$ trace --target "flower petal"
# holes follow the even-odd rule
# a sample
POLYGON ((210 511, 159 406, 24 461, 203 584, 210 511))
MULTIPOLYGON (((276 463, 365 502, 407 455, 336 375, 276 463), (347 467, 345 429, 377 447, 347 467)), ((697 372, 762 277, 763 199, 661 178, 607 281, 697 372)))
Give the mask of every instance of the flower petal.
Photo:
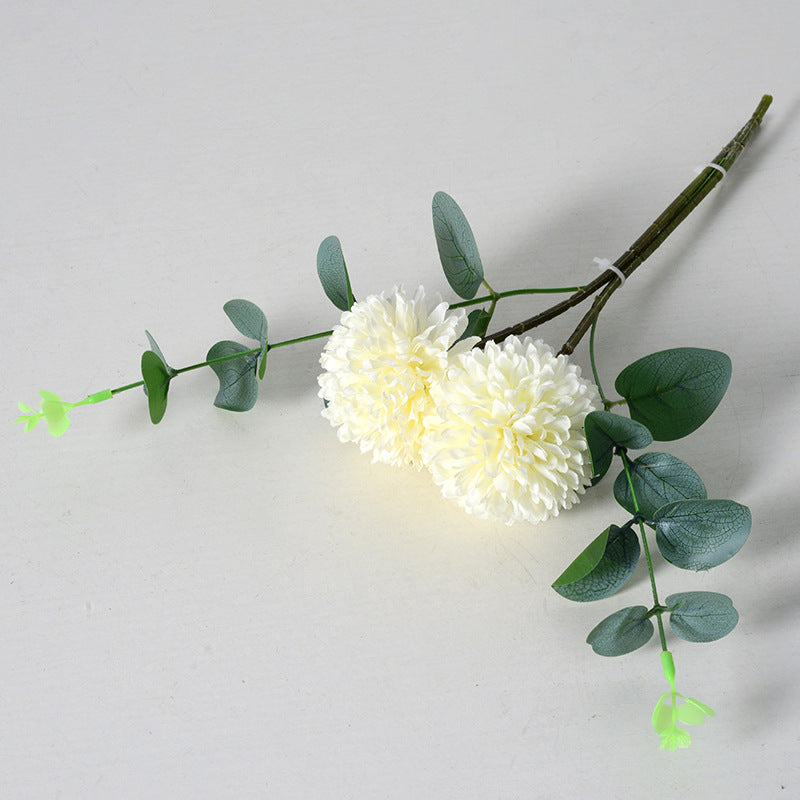
POLYGON ((595 386, 580 377, 580 369, 564 356, 556 356, 543 341, 510 337, 500 345, 489 342, 484 350, 474 349, 455 357, 444 380, 430 388, 434 406, 423 422, 428 435, 422 448, 422 458, 445 496, 456 499, 465 510, 479 517, 511 523, 520 520, 543 521, 574 505, 590 482, 583 421, 599 400, 595 386))
POLYGON ((357 303, 344 313, 325 346, 319 362, 325 370, 319 377, 320 395, 326 404, 322 413, 337 429, 339 440, 357 442, 362 452, 371 453, 374 461, 421 466, 421 446, 425 431, 422 420, 432 406, 430 388, 442 379, 452 357, 448 351, 467 326, 466 313, 462 310, 448 310, 447 304, 437 300, 430 309, 423 287, 419 287, 412 298, 396 287, 389 296, 372 295, 357 303))

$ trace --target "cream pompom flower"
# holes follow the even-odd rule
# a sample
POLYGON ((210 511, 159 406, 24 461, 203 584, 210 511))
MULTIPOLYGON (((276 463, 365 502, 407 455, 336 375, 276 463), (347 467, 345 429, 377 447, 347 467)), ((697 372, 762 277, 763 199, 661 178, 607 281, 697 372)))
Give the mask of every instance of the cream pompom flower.
POLYGON ((388 295, 372 295, 356 303, 344 313, 322 352, 320 362, 325 371, 319 378, 320 396, 327 402, 323 414, 337 429, 339 440, 357 442, 362 452, 371 452, 374 461, 398 465, 411 464, 420 469, 424 415, 432 410, 431 389, 443 377, 450 358, 472 346, 478 339, 471 338, 454 345, 466 326, 466 313, 460 309, 450 311, 446 302, 435 302, 430 309, 422 286, 411 298, 397 287, 388 295))
POLYGON ((455 358, 445 379, 432 390, 436 410, 424 420, 427 435, 423 447, 423 460, 445 496, 456 500, 466 511, 481 518, 511 523, 518 521, 542 522, 576 503, 588 484, 591 470, 583 424, 586 415, 593 410, 599 399, 595 385, 580 377, 580 368, 539 340, 508 338, 500 346, 490 341, 484 349, 474 349, 455 358))

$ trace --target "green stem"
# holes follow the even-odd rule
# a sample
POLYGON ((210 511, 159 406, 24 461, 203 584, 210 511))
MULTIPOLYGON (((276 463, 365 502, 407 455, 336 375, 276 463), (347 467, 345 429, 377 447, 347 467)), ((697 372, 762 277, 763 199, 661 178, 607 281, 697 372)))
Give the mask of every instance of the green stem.
POLYGON ((332 329, 320 332, 274 343, 269 343, 267 349, 269 350, 285 346, 288 346, 305 342, 317 339, 329 337, 333 333, 332 329))
MULTIPOLYGON (((662 651, 667 651, 667 647, 662 615, 664 608, 659 602, 652 560, 643 521, 639 520, 639 527, 648 568, 654 604, 652 611, 656 615, 662 651)), ((629 467, 629 460, 626 452, 623 447, 619 452, 628 484, 635 512, 639 514, 640 510, 629 467)))
MULTIPOLYGON (((571 354, 611 296, 622 284, 618 272, 627 278, 649 257, 708 194, 721 179, 723 173, 715 167, 707 166, 676 198, 629 248, 614 263, 615 270, 607 269, 594 280, 565 300, 530 318, 484 338, 477 346, 482 346, 489 341, 499 342, 511 335, 520 335, 554 318, 598 293, 591 307, 562 347, 559 354, 571 354)), ((729 170, 761 122, 772 101, 771 95, 764 95, 750 119, 710 163, 729 170)))
MULTIPOLYGON (((492 314, 499 300, 513 296, 544 293, 573 292, 581 287, 562 287, 538 289, 534 288, 519 289, 496 292, 484 280, 484 283, 490 294, 450 305, 450 308, 460 308, 487 302, 491 303, 488 313, 492 314)), ((261 352, 262 348, 258 347, 214 359, 204 361, 174 370, 175 375, 191 371, 222 362, 261 352)), ((332 334, 332 329, 268 344, 267 351, 274 349, 328 337, 332 334)), ((144 381, 140 380, 110 390, 111 394, 115 395, 144 385, 144 381)))
POLYGON ((462 308, 487 302, 494 300, 499 300, 514 296, 540 294, 571 293, 579 290, 583 287, 568 286, 568 287, 528 288, 494 292, 491 294, 450 304, 449 308, 462 308))
POLYGON ((595 383, 597 387, 602 402, 605 409, 609 410, 610 404, 606 397, 601 384, 595 358, 595 351, 594 344, 597 319, 595 319, 591 328, 589 343, 589 351, 591 367, 595 383))
MULTIPOLYGON (((249 355, 260 353, 262 348, 258 347, 204 361, 174 370, 175 375, 181 374, 215 364, 249 355)), ((268 344, 267 351, 277 348, 296 344, 330 336, 333 330, 328 330, 304 336, 268 344)), ((115 395, 128 390, 143 386, 145 381, 141 380, 110 390, 111 394, 115 395)))

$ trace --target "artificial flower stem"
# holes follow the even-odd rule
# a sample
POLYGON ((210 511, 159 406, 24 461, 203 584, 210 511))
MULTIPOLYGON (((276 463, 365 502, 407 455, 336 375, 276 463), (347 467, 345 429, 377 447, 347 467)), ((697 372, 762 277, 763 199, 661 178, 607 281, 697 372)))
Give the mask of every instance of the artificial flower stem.
MULTIPOLYGON (((198 369, 215 364, 253 354, 261 353, 263 348, 259 347, 208 360, 174 370, 174 375, 180 374, 198 369)), ((278 342, 267 344, 267 351, 276 348, 300 343, 330 336, 333 331, 327 330, 321 332, 278 342)), ((110 390, 111 396, 131 389, 143 386, 145 382, 142 380, 119 387, 110 390)))
POLYGON ((492 298, 497 298, 497 293, 488 282, 485 277, 482 279, 482 283, 490 294, 492 298))
MULTIPOLYGON (((654 611, 657 621, 662 651, 668 651, 662 618, 663 608, 659 602, 651 555, 644 525, 640 517, 639 524, 641 538, 648 568, 654 604, 654 611)), ((620 448, 619 453, 623 466, 636 515, 641 514, 632 480, 627 453, 624 448, 620 448)))
POLYGON ((260 353, 263 347, 259 347, 212 359, 175 370, 176 375, 202 368, 217 363, 219 363, 249 355, 260 353))
POLYGON ((565 287, 529 288, 503 291, 467 300, 457 302, 449 305, 451 309, 463 308, 495 300, 499 300, 510 297, 523 295, 540 294, 573 293, 582 289, 583 287, 565 287))
POLYGON ((606 397, 601 384, 596 364, 594 343, 597 321, 595 318, 591 328, 589 343, 589 351, 591 368, 596 386, 605 410, 609 410, 610 404, 606 397))
POLYGON ((144 381, 142 380, 136 382, 124 385, 110 390, 112 395, 115 395, 126 391, 135 388, 139 387, 144 385, 144 381))
POLYGON ((333 332, 332 330, 327 330, 321 332, 278 342, 268 344, 267 351, 277 348, 296 344, 317 339, 329 337, 333 332))
POLYGON ((614 270, 608 269, 584 288, 565 300, 537 315, 484 338, 477 346, 482 346, 489 341, 499 342, 511 335, 519 335, 557 316, 592 296, 601 289, 592 306, 558 353, 568 355, 572 353, 610 297, 623 284, 618 272, 627 277, 652 254, 714 187, 722 178, 723 172, 730 169, 761 122, 772 101, 771 95, 764 95, 750 119, 713 160, 699 175, 678 196, 630 247, 613 264, 614 270))

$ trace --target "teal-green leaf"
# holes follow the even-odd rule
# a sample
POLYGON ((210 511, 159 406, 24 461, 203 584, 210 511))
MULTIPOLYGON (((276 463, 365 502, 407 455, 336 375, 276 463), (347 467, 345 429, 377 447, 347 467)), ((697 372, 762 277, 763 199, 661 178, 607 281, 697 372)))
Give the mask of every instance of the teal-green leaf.
MULTIPOLYGON (((629 469, 640 512, 650 521, 660 507, 674 501, 689 499, 704 499, 708 496, 702 481, 694 470, 681 460, 669 454, 656 452, 647 452, 630 463, 629 469)), ((614 485, 614 495, 618 503, 631 514, 636 513, 627 477, 624 470, 618 476, 614 485)))
POLYGON ((268 347, 268 343, 265 342, 262 350, 258 357, 259 361, 258 374, 258 379, 263 380, 266 371, 267 361, 268 347))
POLYGON ((611 615, 600 622, 588 635, 587 642, 598 655, 613 657, 623 655, 633 651, 647 643, 654 633, 653 624, 647 616, 649 610, 643 606, 635 606, 625 608, 611 615))
POLYGON ((169 366, 160 348, 152 335, 145 329, 145 333, 148 339, 152 351, 160 358, 163 363, 168 375, 173 378, 177 373, 173 368, 169 366))
POLYGON ((482 338, 485 336, 492 316, 489 312, 483 309, 475 309, 469 313, 466 327, 463 333, 457 341, 461 341, 470 337, 476 336, 482 338))
POLYGON ((751 514, 747 507, 729 500, 685 500, 670 503, 658 509, 653 518, 655 524, 657 544, 664 558, 676 566, 694 571, 709 569, 723 563, 737 553, 748 537, 751 526, 751 514))
POLYGON ((731 361, 727 355, 718 351, 695 348, 675 348, 645 356, 622 370, 615 382, 616 391, 626 400, 631 417, 647 426, 656 440, 663 441, 678 439, 689 434, 701 426, 715 410, 725 393, 731 377, 731 361))
POLYGON ((609 596, 620 589, 630 578, 637 564, 640 554, 639 540, 630 527, 619 527, 612 525, 597 537, 572 563, 552 585, 555 591, 567 599, 580 602, 594 601, 609 596))
MULTIPOLYGON (((214 402, 215 406, 228 410, 243 412, 251 409, 257 400, 258 388, 255 369, 258 354, 249 353, 240 357, 209 364, 219 379, 220 386, 214 402)), ((245 352, 249 349, 237 342, 229 341, 221 341, 213 345, 206 356, 208 361, 245 352)))
POLYGON ((260 342, 262 346, 267 342, 268 328, 267 320, 262 310, 255 304, 250 301, 242 299, 234 299, 225 303, 223 309, 237 330, 249 338, 260 342))
POLYGON ((343 311, 349 310, 355 302, 341 246, 340 240, 335 236, 330 236, 323 240, 318 249, 317 258, 317 269, 319 278, 326 295, 336 307, 343 311))
POLYGON ((142 354, 141 363, 141 370, 148 401, 149 415, 153 424, 158 424, 164 416, 167 405, 167 398, 171 376, 170 371, 160 354, 148 349, 142 354))
POLYGON ((611 464, 614 449, 618 446, 628 449, 641 449, 648 446, 652 441, 652 437, 646 427, 638 422, 607 411, 592 411, 585 419, 584 426, 593 468, 593 476, 596 482, 605 475, 611 464))
POLYGON ((730 598, 723 594, 704 591, 695 591, 673 594, 666 598, 665 604, 671 610, 670 625, 675 634, 686 641, 695 642, 709 642, 722 638, 732 631, 738 622, 739 616, 730 598))
POLYGON ((268 341, 268 321, 262 310, 255 304, 249 301, 241 299, 237 299, 226 302, 223 308, 226 314, 237 329, 246 336, 260 342, 262 349, 257 358, 259 362, 258 379, 263 379, 266 368, 267 353, 269 348, 268 341))
POLYGON ((435 194, 432 203, 433 224, 437 247, 445 275, 452 289, 463 299, 473 299, 484 277, 483 268, 475 239, 467 219, 458 205, 448 194, 440 191, 435 194))

